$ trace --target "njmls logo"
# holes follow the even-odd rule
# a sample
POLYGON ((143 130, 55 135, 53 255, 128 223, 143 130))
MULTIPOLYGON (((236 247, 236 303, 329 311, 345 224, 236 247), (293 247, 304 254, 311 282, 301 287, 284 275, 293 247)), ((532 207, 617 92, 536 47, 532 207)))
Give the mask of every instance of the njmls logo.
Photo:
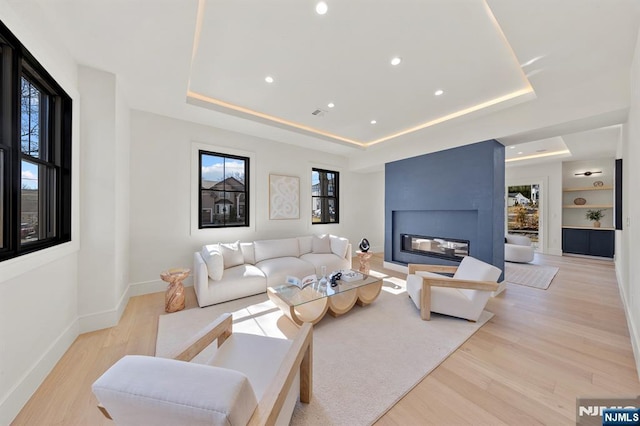
POLYGON ((605 410, 635 410, 638 408, 634 406, 625 406, 627 407, 619 406, 579 406, 579 412, 578 414, 580 417, 585 416, 598 416, 603 417, 605 410))
POLYGON ((583 426, 597 425, 608 426, 640 426, 640 396, 633 398, 579 398, 576 402, 576 425, 583 426))

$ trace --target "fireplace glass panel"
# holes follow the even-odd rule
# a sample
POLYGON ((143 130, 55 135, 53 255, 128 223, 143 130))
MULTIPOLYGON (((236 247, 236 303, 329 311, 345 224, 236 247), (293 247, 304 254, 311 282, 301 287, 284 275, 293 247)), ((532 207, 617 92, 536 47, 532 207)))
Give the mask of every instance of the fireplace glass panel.
POLYGON ((459 261, 465 256, 469 255, 469 241, 449 238, 401 234, 401 250, 407 252, 423 255, 459 261))

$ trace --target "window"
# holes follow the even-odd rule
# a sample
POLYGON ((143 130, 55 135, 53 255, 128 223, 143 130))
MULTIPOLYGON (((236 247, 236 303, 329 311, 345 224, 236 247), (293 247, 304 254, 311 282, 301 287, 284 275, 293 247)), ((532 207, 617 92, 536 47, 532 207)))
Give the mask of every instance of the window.
POLYGON ((312 168, 312 224, 320 224, 339 223, 339 197, 338 193, 339 181, 339 174, 338 172, 312 168))
POLYGON ((70 241, 71 233, 71 99, 1 22, 0 25, 0 261, 70 241))
POLYGON ((249 158, 199 150, 199 210, 200 214, 199 223, 199 228, 235 227, 249 227, 249 158))

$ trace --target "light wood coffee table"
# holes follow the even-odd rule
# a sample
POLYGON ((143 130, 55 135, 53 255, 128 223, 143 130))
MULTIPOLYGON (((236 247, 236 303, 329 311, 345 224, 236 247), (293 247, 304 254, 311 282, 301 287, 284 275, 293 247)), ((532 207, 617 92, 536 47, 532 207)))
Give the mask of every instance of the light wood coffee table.
POLYGON ((284 314, 299 326, 306 322, 315 324, 321 320, 327 312, 336 317, 349 311, 356 303, 361 306, 365 306, 373 302, 380 293, 383 279, 364 275, 364 279, 350 282, 339 280, 337 286, 331 287, 329 283, 325 285, 311 285, 301 289, 294 285, 283 285, 275 287, 267 287, 268 298, 281 309, 284 314))

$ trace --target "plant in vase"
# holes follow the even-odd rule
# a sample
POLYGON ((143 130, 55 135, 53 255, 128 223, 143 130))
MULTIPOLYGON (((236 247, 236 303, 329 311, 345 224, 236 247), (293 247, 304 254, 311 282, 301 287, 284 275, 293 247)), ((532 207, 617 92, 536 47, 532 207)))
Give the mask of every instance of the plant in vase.
POLYGON ((604 216, 603 210, 601 209, 593 210, 589 209, 586 213, 586 218, 591 221, 593 221, 593 226, 597 228, 601 227, 600 226, 600 221, 604 216))

